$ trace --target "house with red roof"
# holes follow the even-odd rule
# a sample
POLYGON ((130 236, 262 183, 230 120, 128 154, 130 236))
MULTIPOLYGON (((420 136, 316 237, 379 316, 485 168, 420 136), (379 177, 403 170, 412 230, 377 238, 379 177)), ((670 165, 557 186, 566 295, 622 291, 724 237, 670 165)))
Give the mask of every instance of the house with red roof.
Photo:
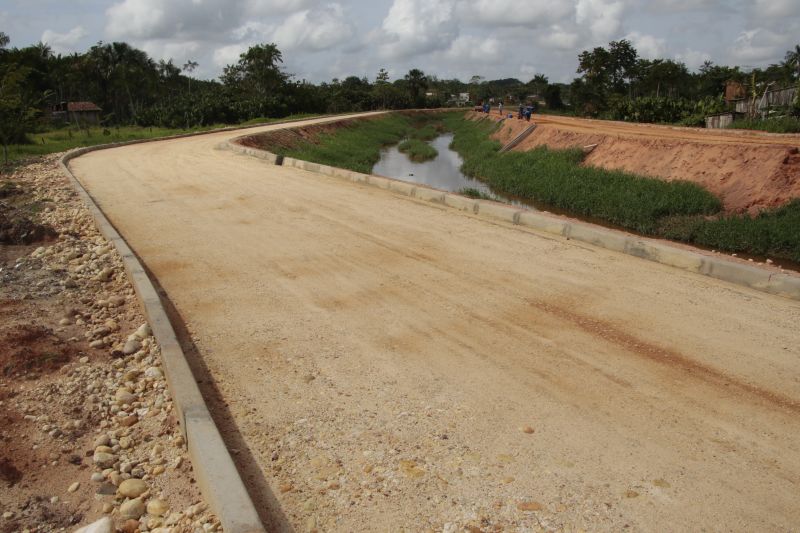
POLYGON ((54 108, 52 115, 54 120, 68 122, 74 125, 80 126, 89 125, 100 125, 102 109, 92 102, 86 101, 78 102, 63 102, 54 108))

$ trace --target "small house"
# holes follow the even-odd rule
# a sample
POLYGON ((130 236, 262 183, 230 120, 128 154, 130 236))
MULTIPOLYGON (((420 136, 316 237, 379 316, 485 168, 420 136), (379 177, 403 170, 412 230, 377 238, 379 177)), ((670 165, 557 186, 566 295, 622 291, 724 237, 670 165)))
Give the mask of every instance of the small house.
POLYGON ((101 119, 100 115, 102 110, 96 104, 86 101, 80 102, 62 102, 53 109, 52 116, 53 120, 68 122, 78 126, 91 125, 99 125, 101 119))

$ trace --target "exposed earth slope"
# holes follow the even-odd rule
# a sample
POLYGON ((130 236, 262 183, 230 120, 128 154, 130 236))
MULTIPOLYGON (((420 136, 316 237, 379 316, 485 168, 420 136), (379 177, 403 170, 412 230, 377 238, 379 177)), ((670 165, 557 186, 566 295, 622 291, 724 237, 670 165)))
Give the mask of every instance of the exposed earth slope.
MULTIPOLYGON (((543 145, 553 148, 567 148, 597 145, 585 159, 585 164, 610 169, 617 169, 668 180, 680 179, 696 182, 721 198, 727 211, 756 213, 759 209, 779 206, 800 195, 800 135, 779 135, 737 130, 709 130, 571 118, 548 115, 534 115, 533 122, 538 125, 537 129, 514 149, 524 151, 543 145)), ((507 143, 531 124, 515 118, 506 120, 494 138, 507 143)), ((496 113, 490 117, 497 121, 501 116, 496 113)))

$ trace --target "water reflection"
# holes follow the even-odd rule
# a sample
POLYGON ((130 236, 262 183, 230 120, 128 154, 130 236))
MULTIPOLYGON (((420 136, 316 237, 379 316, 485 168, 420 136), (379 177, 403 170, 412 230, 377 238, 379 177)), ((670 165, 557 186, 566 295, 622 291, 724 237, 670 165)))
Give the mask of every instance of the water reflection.
POLYGON ((396 145, 382 150, 380 161, 373 167, 372 173, 378 175, 421 184, 448 191, 457 192, 465 188, 474 188, 499 200, 505 201, 492 192, 486 184, 478 180, 466 176, 459 170, 463 162, 458 153, 448 148, 453 139, 453 134, 449 133, 440 136, 429 143, 439 152, 435 159, 421 163, 412 161, 404 154, 399 151, 396 145))

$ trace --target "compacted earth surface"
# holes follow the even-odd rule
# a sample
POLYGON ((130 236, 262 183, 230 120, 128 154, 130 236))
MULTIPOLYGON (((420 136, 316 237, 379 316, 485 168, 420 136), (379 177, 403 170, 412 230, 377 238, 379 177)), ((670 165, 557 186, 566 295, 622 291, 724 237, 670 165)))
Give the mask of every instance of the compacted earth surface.
POLYGON ((270 164, 217 147, 237 134, 228 132, 93 152, 72 161, 71 167, 159 282, 182 322, 183 342, 214 415, 269 529, 279 531, 461 531, 792 530, 800 520, 796 496, 800 487, 800 309, 796 302, 621 254, 337 178, 270 164))
POLYGON ((159 357, 159 349, 143 318, 117 252, 95 229, 92 218, 57 165, 58 156, 50 156, 24 164, 0 176, 0 532, 71 531, 107 516, 106 532, 115 527, 122 531, 219 531, 219 524, 207 509, 192 478, 192 469, 175 416, 159 357))

